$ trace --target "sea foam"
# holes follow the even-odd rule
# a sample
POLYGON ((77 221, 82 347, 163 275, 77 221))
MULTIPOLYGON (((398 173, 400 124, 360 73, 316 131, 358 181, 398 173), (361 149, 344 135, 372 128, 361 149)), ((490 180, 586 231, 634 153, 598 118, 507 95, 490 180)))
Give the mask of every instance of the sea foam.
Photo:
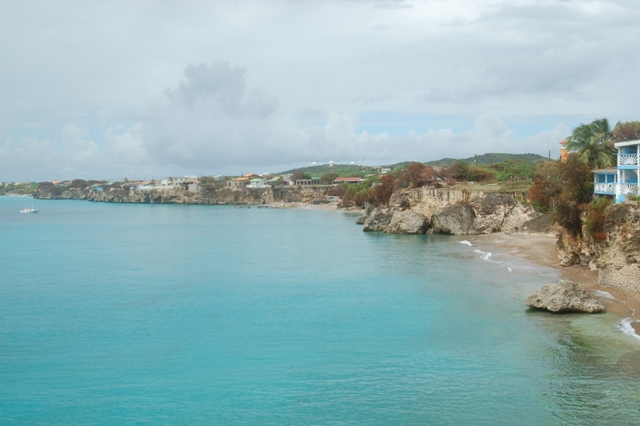
POLYGON ((626 318, 622 320, 621 321, 618 325, 622 332, 633 337, 637 339, 640 339, 640 337, 635 331, 631 324, 638 321, 633 320, 630 318, 626 318))
POLYGON ((606 291, 597 290, 593 292, 594 295, 599 297, 611 299, 616 299, 616 298, 606 291))
POLYGON ((492 260, 489 258, 493 255, 492 254, 491 252, 486 252, 476 249, 473 251, 482 255, 481 258, 483 258, 481 259, 489 262, 498 264, 505 267, 509 272, 512 272, 512 270, 507 263, 492 260))

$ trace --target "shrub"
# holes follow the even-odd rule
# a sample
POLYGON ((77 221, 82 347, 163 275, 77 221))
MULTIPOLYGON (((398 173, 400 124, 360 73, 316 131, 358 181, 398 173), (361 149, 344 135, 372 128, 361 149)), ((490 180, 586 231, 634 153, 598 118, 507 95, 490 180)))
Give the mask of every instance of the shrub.
POLYGON ((329 184, 333 182, 338 176, 338 174, 333 172, 332 172, 324 174, 321 178, 321 181, 329 184))
POLYGON ((496 170, 496 177, 500 182, 512 179, 519 180, 527 179, 532 179, 536 171, 536 167, 535 165, 525 161, 516 159, 516 160, 502 162, 491 165, 490 168, 496 170))
POLYGON ((397 181, 396 177, 392 175, 382 175, 379 180, 379 184, 374 187, 370 190, 371 195, 377 205, 386 205, 389 201, 396 185, 397 181))
POLYGON ((545 211, 550 212, 554 221, 565 228, 572 235, 581 234, 582 226, 581 214, 591 200, 593 193, 592 176, 591 169, 586 163, 582 162, 577 154, 570 154, 565 162, 545 162, 539 163, 533 186, 529 189, 528 198, 531 204, 545 211))
POLYGON ((590 235, 599 242, 605 241, 607 237, 604 228, 606 216, 605 212, 607 207, 611 206, 611 200, 607 198, 600 198, 592 201, 586 208, 586 212, 584 221, 584 225, 590 235))
POLYGON ((348 184, 343 184, 341 185, 333 186, 327 191, 327 195, 332 196, 337 196, 342 198, 345 194, 347 188, 346 185, 348 184))
POLYGON ((449 167, 452 178, 461 181, 476 181, 480 182, 495 181, 497 171, 491 168, 471 165, 461 160, 457 160, 449 167))
POLYGON ((375 202, 370 192, 370 188, 365 184, 344 184, 348 185, 342 198, 342 205, 346 207, 354 206, 362 207, 365 202, 375 202))
POLYGON ((431 167, 419 162, 413 162, 397 173, 397 187, 405 187, 418 188, 432 182, 436 179, 436 175, 435 170, 431 167))

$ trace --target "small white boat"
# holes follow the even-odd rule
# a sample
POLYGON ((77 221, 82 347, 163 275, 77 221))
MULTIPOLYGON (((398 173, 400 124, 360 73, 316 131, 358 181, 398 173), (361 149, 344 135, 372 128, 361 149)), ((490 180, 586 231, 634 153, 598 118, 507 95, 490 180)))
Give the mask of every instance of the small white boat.
POLYGON ((21 210, 20 209, 20 213, 38 213, 38 209, 33 209, 33 203, 31 208, 25 208, 21 210))

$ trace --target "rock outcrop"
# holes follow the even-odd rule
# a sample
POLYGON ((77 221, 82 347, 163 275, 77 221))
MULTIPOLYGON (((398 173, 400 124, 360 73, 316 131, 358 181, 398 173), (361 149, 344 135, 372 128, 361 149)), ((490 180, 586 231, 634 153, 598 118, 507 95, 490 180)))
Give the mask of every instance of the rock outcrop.
POLYGON ((424 234, 429 226, 429 222, 425 216, 406 209, 405 211, 398 211, 394 212, 388 225, 384 231, 388 233, 399 234, 424 234))
POLYGON ((371 204, 369 203, 365 203, 364 212, 363 210, 363 215, 359 217, 356 221, 356 225, 357 224, 363 225, 368 217, 375 207, 371 204))
POLYGON ((577 312, 592 313, 605 312, 605 307, 598 301, 592 297, 575 283, 570 281, 560 281, 555 284, 547 284, 537 291, 528 296, 524 304, 530 308, 543 309, 556 313, 571 312, 577 312))
POLYGON ((473 228, 476 215, 473 209, 470 205, 462 205, 447 207, 436 212, 431 219, 431 232, 436 233, 455 235, 465 235, 477 233, 475 229, 473 228))
POLYGON ((525 222, 520 226, 519 230, 520 232, 537 233, 548 233, 552 232, 553 226, 550 214, 542 214, 525 222))
MULTIPOLYGON (((382 231, 390 233, 439 233, 457 235, 485 234, 495 232, 548 232, 549 222, 548 217, 517 200, 515 194, 498 193, 466 190, 462 187, 445 188, 423 187, 415 189, 397 190, 392 195, 387 208, 378 209, 377 216, 371 223, 376 225, 367 226, 365 231, 382 231), (388 224, 384 225, 388 218, 388 224)), ((364 224, 373 213, 372 208, 366 207, 363 216, 356 222, 364 224)))
POLYGON ((524 223, 537 215, 531 208, 516 201, 513 196, 509 194, 490 193, 481 201, 477 216, 473 226, 477 233, 482 234, 497 232, 510 232, 519 231, 524 223))
POLYGON ((640 203, 628 201, 623 203, 611 206, 605 211, 604 229, 598 238, 594 238, 585 226, 578 235, 574 235, 561 228, 557 234, 556 248, 560 262, 564 266, 568 266, 578 264, 598 271, 598 281, 600 285, 618 287, 633 291, 640 292, 640 203))
POLYGON ((366 218, 363 227, 363 231, 367 232, 374 231, 385 231, 391 220, 392 215, 388 211, 377 208, 374 208, 366 218))
MULTIPOLYGON (((479 191, 470 191, 463 186, 442 188, 428 187, 395 191, 390 199, 389 208, 396 210, 409 210, 423 215, 431 222, 432 232, 437 232, 438 224, 434 225, 434 215, 438 214, 436 222, 440 220, 442 212, 449 207, 457 207, 447 211, 456 214, 460 213, 459 206, 469 206, 474 212, 473 224, 469 227, 467 232, 461 231, 470 234, 484 234, 496 232, 522 232, 525 224, 543 215, 532 207, 524 204, 516 199, 525 195, 516 193, 499 193, 479 191)), ((540 232, 535 230, 529 227, 525 232, 540 232)))

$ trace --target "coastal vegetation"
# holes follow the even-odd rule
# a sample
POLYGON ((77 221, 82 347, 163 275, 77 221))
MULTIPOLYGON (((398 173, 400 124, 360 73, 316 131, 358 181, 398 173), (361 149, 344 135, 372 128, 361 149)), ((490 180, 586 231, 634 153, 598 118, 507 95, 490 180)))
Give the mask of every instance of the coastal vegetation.
POLYGON ((587 204, 591 201, 593 194, 593 187, 592 166, 584 162, 578 154, 569 154, 565 162, 546 162, 540 163, 532 186, 528 194, 528 198, 531 203, 542 211, 551 213, 553 220, 574 234, 579 233, 583 225, 580 217, 587 204))
POLYGON ((640 121, 620 122, 612 130, 607 118, 602 118, 577 126, 566 140, 566 147, 570 152, 562 162, 542 162, 538 164, 531 188, 528 195, 529 201, 540 210, 551 213, 554 220, 574 236, 579 235, 584 225, 592 237, 599 239, 605 238, 602 227, 606 207, 611 204, 610 200, 593 199, 593 169, 613 167, 616 163, 614 143, 640 139, 640 121))
POLYGON ((514 160, 518 160, 533 164, 535 164, 547 158, 537 154, 528 153, 522 154, 492 153, 487 153, 482 155, 477 155, 468 158, 462 159, 446 158, 433 161, 425 162, 426 165, 435 166, 449 166, 458 160, 468 164, 476 164, 486 166, 494 164, 509 162, 514 160))
POLYGON ((4 184, 0 184, 0 195, 32 195, 37 189, 39 184, 35 182, 28 182, 24 183, 18 182, 12 182, 4 184))
POLYGON ((594 168, 607 168, 613 166, 615 158, 615 149, 613 145, 613 135, 607 118, 601 118, 587 124, 582 124, 575 128, 571 136, 566 139, 566 149, 577 152, 582 161, 594 168))

